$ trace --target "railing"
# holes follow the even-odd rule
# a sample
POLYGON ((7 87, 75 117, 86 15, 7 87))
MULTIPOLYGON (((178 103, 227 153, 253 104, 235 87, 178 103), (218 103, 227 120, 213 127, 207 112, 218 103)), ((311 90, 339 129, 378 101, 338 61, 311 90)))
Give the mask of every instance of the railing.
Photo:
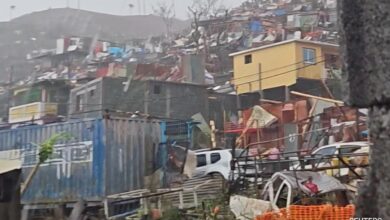
POLYGON ((16 123, 25 122, 33 120, 38 120, 48 115, 57 115, 58 111, 58 104, 54 103, 53 103, 34 102, 36 103, 31 103, 23 105, 13 107, 9 109, 9 123, 16 123))
POLYGON ((351 172, 357 179, 361 179, 364 177, 355 171, 355 168, 365 168, 369 166, 369 163, 354 164, 350 163, 347 159, 359 157, 368 157, 370 153, 346 153, 322 156, 309 156, 301 157, 301 152, 295 151, 297 152, 290 152, 278 154, 278 159, 272 160, 273 159, 262 158, 259 156, 249 156, 243 153, 240 155, 236 155, 234 161, 233 173, 231 183, 235 185, 235 189, 240 191, 249 189, 251 187, 256 187, 265 183, 274 173, 286 170, 289 171, 299 171, 330 172, 332 176, 341 177, 345 175, 344 172, 351 172))
POLYGON ((145 215, 147 212, 147 208, 145 204, 150 204, 150 199, 157 200, 157 207, 161 210, 163 201, 168 201, 175 207, 180 209, 187 208, 195 208, 200 206, 205 199, 214 198, 219 197, 222 192, 223 182, 222 178, 204 177, 202 178, 192 179, 185 182, 181 187, 173 188, 158 189, 157 191, 153 192, 147 189, 135 190, 135 191, 108 196, 104 203, 106 216, 109 219, 115 219, 118 217, 122 217, 133 213, 140 208, 145 215))

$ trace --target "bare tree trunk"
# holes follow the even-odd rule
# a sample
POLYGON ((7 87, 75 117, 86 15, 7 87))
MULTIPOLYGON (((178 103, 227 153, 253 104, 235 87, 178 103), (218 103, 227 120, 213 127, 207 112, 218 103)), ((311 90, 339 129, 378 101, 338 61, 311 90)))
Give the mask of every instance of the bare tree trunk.
POLYGON ((338 2, 339 8, 341 27, 341 44, 344 61, 344 66, 343 77, 346 82, 348 97, 348 103, 354 106, 368 108, 370 121, 369 122, 370 135, 374 144, 371 150, 370 169, 367 182, 363 188, 359 190, 359 196, 357 204, 357 217, 373 217, 385 219, 390 219, 390 172, 387 172, 390 168, 390 65, 390 18, 389 14, 390 8, 390 1, 386 0, 380 0, 376 1, 368 0, 342 0, 338 2))
POLYGON ((37 163, 33 168, 31 172, 29 174, 24 183, 22 183, 21 188, 21 195, 23 195, 25 193, 33 178, 37 172, 41 164, 42 163, 37 163))

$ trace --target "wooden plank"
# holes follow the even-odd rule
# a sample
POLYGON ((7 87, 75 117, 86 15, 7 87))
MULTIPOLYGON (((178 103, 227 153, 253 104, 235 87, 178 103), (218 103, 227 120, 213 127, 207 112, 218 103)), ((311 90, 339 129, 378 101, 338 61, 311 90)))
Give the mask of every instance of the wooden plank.
MULTIPOLYGON (((314 102, 312 107, 309 113, 308 119, 309 117, 310 119, 313 115, 316 107, 318 103, 318 99, 317 98, 314 102)), ((307 122, 303 127, 302 136, 303 140, 306 136, 306 134, 308 127, 309 129, 309 124, 310 120, 309 118, 306 122, 307 122)))
POLYGON ((283 102, 272 100, 264 99, 260 99, 261 102, 265 102, 273 104, 282 104, 283 102))
POLYGON ((341 105, 344 105, 344 102, 342 101, 337 100, 328 98, 321 97, 308 94, 307 94, 293 91, 289 92, 294 95, 308 98, 311 98, 324 101, 327 102, 333 103, 341 105))
POLYGON ((195 191, 193 192, 194 202, 195 206, 198 206, 198 199, 197 192, 195 191))
POLYGON ((179 209, 183 209, 183 204, 184 206, 183 201, 183 192, 179 192, 179 198, 180 202, 179 209))

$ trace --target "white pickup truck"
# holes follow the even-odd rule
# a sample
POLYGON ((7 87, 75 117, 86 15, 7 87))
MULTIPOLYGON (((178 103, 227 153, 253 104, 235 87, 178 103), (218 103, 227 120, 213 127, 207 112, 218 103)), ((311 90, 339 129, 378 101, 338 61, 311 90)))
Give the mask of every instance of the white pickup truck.
MULTIPOLYGON (((233 156, 231 149, 216 150, 208 149, 199 150, 195 152, 197 159, 197 166, 194 172, 193 177, 200 177, 208 175, 215 175, 215 174, 223 176, 225 180, 229 180, 231 176, 231 168, 233 156)), ((237 161, 236 168, 233 174, 238 175, 239 169, 246 169, 245 173, 249 175, 253 175, 256 171, 253 161, 237 161)), ((245 155, 248 152, 242 149, 236 149, 234 155, 237 159, 237 157, 245 157, 245 155)))
MULTIPOLYGON (((310 170, 314 168, 323 168, 335 166, 332 163, 336 161, 338 155, 340 155, 347 163, 353 153, 357 152, 361 153, 363 152, 369 154, 370 143, 366 142, 346 142, 344 143, 336 143, 320 147, 316 149, 307 157, 307 161, 302 166, 297 159, 295 163, 291 165, 289 170, 310 170)), ((340 169, 331 169, 327 170, 327 174, 334 176, 346 176, 349 172, 349 168, 342 168, 340 169)))

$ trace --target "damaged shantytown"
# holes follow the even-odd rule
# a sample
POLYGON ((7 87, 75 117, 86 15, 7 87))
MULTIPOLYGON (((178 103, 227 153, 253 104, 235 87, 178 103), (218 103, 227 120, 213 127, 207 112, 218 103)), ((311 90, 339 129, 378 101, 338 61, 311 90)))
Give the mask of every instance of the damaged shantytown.
MULTIPOLYGON (((46 10, 13 17, 23 5, 10 5, 10 20, 0 24, 0 219, 22 220, 173 219, 254 219, 258 220, 287 219, 352 219, 356 214, 359 194, 369 175, 373 143, 369 122, 371 107, 348 102, 346 98, 345 72, 350 71, 348 54, 341 39, 340 0, 255 0, 231 1, 217 0, 182 1, 123 1, 121 15, 92 12, 91 5, 79 0, 76 8, 69 0, 64 7, 53 6, 46 10)), ((118 8, 121 2, 105 3, 108 11, 113 4, 118 8)))

